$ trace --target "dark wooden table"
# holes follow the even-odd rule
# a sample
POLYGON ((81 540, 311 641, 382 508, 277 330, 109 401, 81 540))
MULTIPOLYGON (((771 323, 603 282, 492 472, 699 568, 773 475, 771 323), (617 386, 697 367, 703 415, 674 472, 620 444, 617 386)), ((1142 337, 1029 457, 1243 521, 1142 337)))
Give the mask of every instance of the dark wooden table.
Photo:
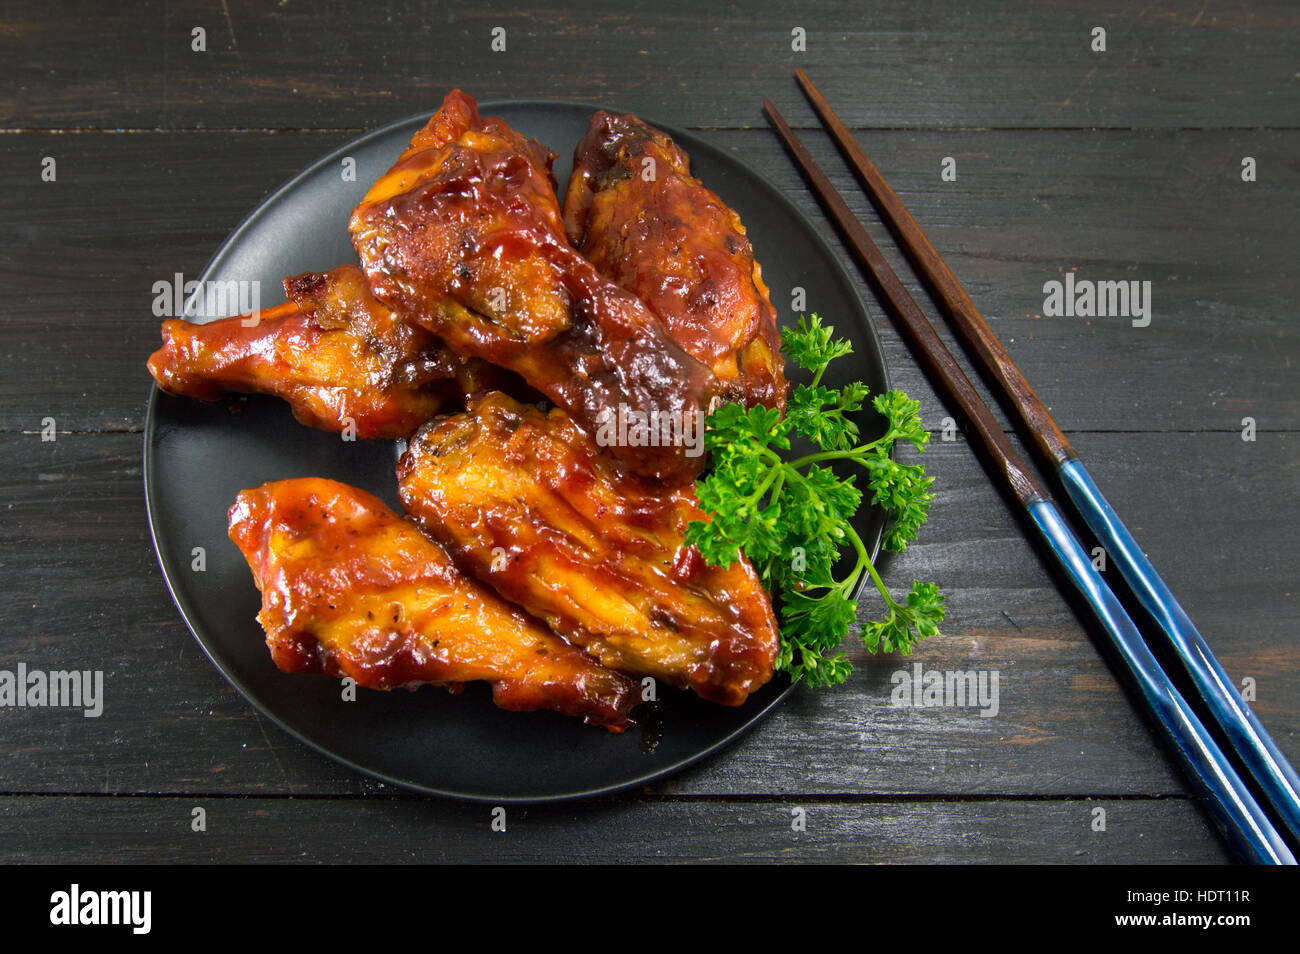
MULTIPOLYGON (((1299 14, 1292 3, 988 3, 578 3, 524 10, 506 4, 241 2, 5 3, 0 41, 3 244, 0 561, 5 586, 0 668, 103 669, 107 686, 102 718, 66 709, 0 708, 0 856, 6 861, 764 860, 1122 862, 1225 861, 1225 851, 1084 624, 963 441, 935 439, 927 459, 941 495, 920 542, 884 566, 888 580, 938 579, 950 596, 948 631, 907 661, 854 654, 857 673, 838 690, 802 691, 739 746, 652 789, 596 802, 511 810, 506 834, 492 832, 488 807, 421 799, 359 777, 305 748, 262 719, 204 658, 167 596, 147 534, 141 483, 141 436, 150 385, 142 363, 157 341, 152 284, 179 271, 194 278, 227 232, 281 180, 362 131, 432 107, 455 84, 483 99, 538 96, 614 105, 697 130, 755 166, 826 226, 758 111, 768 96, 802 129, 814 126, 790 73, 804 65, 851 124, 989 317, 1234 676, 1255 682, 1256 708, 1290 756, 1300 757, 1296 501, 1300 462, 1296 244, 1300 164, 1299 14), (1122 319, 1043 317, 1043 283, 1073 269, 1091 280, 1151 280, 1154 318, 1144 329, 1122 319), (1000 713, 893 706, 891 674, 914 662, 942 670, 989 669, 1000 673, 1000 713), (506 52, 490 52, 493 28, 506 28, 506 52), (940 180, 943 157, 956 158, 957 181, 940 180), (207 832, 191 831, 192 809, 206 809, 207 832), (1257 181, 1242 181, 1243 157, 1256 159, 1257 181), (807 30, 806 52, 790 49, 795 27, 807 30), (792 831, 792 809, 805 808, 807 831, 792 831), (43 158, 56 159, 57 181, 42 181, 43 158), (192 51, 193 28, 206 30, 206 52, 192 51), (1092 50, 1094 27, 1106 30, 1106 51, 1092 50)), ((934 430, 947 414, 868 291, 896 384, 920 398, 934 430)), ((804 133, 862 215, 868 211, 821 132, 804 133)))

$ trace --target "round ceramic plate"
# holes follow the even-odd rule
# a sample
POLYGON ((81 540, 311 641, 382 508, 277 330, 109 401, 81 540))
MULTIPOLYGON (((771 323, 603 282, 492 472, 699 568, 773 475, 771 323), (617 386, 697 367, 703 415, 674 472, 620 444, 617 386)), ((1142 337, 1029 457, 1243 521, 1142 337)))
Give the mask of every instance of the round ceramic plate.
MULTIPOLYGON (((769 713, 792 689, 782 676, 734 709, 669 689, 639 728, 617 735, 550 712, 516 713, 495 708, 485 685, 472 685, 456 698, 436 688, 388 692, 360 691, 355 701, 343 701, 337 680, 279 672, 271 661, 255 616, 261 603, 246 564, 226 534, 226 512, 239 490, 282 478, 314 476, 336 479, 370 491, 397 508, 394 468, 398 450, 393 441, 344 441, 338 436, 297 425, 285 404, 269 397, 252 397, 238 410, 169 396, 153 390, 145 431, 144 474, 149 520, 164 577, 189 628, 217 667, 258 709, 304 743, 360 772, 422 793, 493 802, 532 802, 584 797, 641 785, 693 764, 734 741, 769 713), (192 569, 194 547, 204 548, 206 569, 192 569)), ((428 117, 421 115, 366 134, 311 165, 264 200, 219 248, 200 280, 259 282, 263 309, 282 300, 280 278, 355 260, 346 228, 350 212, 374 180, 385 171, 428 117), (354 179, 343 173, 355 163, 354 179)), ((792 289, 803 287, 808 311, 818 311, 855 345, 855 358, 840 360, 831 378, 864 380, 877 392, 888 387, 878 339, 858 293, 836 254, 804 215, 782 193, 730 153, 693 134, 649 119, 689 152, 694 174, 740 213, 783 321, 791 319, 792 289)), ((483 109, 560 154, 555 167, 561 195, 571 167, 571 151, 586 130, 593 107, 564 102, 510 101, 481 104, 483 109)), ((865 540, 879 545, 881 513, 864 507, 859 529, 865 540)))

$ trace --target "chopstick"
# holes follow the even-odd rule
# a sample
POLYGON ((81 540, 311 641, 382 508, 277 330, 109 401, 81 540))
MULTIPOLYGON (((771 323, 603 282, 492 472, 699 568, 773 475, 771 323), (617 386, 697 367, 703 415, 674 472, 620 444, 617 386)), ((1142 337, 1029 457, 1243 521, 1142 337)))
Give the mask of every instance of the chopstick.
POLYGON ((909 211, 802 69, 795 70, 797 81, 853 168, 860 182, 911 262, 939 300, 962 340, 1019 418, 1023 430, 1047 465, 1054 469, 1079 513, 1108 553, 1185 668, 1213 718, 1260 787, 1295 843, 1300 843, 1300 778, 1240 693, 1178 601, 1098 487, 1051 414, 909 211))
POLYGON ((1208 731, 1159 665, 1128 614, 1093 565, 1045 489, 1017 453, 962 369, 831 182, 771 102, 764 102, 764 111, 884 300, 930 377, 962 412, 987 463, 1015 495, 1061 567, 1100 622, 1124 666, 1136 682, 1143 701, 1193 783, 1206 800, 1227 841, 1242 859, 1258 863, 1295 864, 1294 856, 1208 731))

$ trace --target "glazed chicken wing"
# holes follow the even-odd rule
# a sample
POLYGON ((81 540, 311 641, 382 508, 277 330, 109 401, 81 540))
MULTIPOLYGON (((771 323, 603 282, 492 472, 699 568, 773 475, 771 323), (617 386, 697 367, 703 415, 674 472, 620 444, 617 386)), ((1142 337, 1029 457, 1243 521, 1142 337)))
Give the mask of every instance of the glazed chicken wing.
POLYGON ((461 564, 607 667, 660 679, 722 704, 737 705, 772 676, 778 636, 770 603, 752 567, 743 559, 729 568, 710 567, 682 539, 688 522, 705 519, 689 486, 674 490, 627 476, 561 408, 545 413, 496 391, 472 398, 467 413, 437 418, 416 434, 398 465, 399 493, 407 512, 451 550, 461 564))
POLYGON ((783 408, 787 391, 775 312, 743 224, 733 210, 689 173, 689 159, 670 137, 635 117, 599 111, 577 147, 563 211, 570 241, 607 277, 639 297, 666 326, 677 343, 716 373, 726 399, 783 408))
POLYGON ((317 477, 274 482, 240 493, 229 514, 229 535, 244 553, 262 596, 261 621, 275 665, 285 672, 310 672, 352 678, 360 685, 380 690, 434 683, 456 690, 469 681, 490 682, 496 705, 513 710, 551 709, 619 732, 629 724, 629 710, 638 699, 633 681, 594 663, 537 622, 460 573, 440 547, 370 494, 344 484, 317 477))
POLYGON ((325 430, 342 431, 351 423, 360 438, 406 438, 449 400, 477 387, 472 378, 475 367, 445 349, 428 331, 407 324, 370 294, 365 277, 355 265, 345 265, 323 273, 308 273, 283 280, 289 302, 253 316, 238 316, 200 324, 177 319, 162 324, 163 345, 148 361, 149 370, 164 391, 212 402, 230 391, 274 394, 288 401, 299 422, 325 430))
MULTIPOLYGON (((638 298, 602 276, 567 243, 550 165, 553 155, 540 144, 522 136, 498 119, 480 117, 473 99, 455 89, 391 169, 373 187, 354 212, 349 230, 375 296, 441 337, 463 357, 477 357, 517 372, 527 383, 570 412, 582 426, 593 429, 602 415, 623 409, 683 422, 706 411, 718 384, 710 370, 687 354, 638 298)), ((703 458, 686 456, 678 446, 618 446, 610 449, 637 472, 679 483, 699 471, 703 458)))

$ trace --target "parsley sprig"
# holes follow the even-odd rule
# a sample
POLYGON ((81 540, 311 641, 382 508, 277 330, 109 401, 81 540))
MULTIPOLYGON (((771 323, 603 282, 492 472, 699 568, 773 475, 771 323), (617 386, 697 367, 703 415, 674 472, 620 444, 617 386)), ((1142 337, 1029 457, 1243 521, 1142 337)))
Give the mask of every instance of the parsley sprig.
POLYGON ((896 389, 871 397, 871 406, 888 421, 883 436, 863 443, 855 418, 870 397, 869 387, 858 381, 836 389, 820 383, 829 362, 852 352, 851 342, 833 337, 833 330, 814 313, 782 331, 784 353, 813 375, 811 383, 794 387, 784 414, 762 406, 722 405, 708 417, 705 441, 714 461, 711 471, 696 484, 700 504, 712 519, 690 523, 685 537, 712 566, 729 566, 744 552, 780 603, 781 639, 777 668, 817 687, 842 683, 853 668, 843 653, 834 653, 857 620, 857 603, 852 598, 863 572, 868 575, 883 600, 884 617, 864 624, 860 635, 869 651, 910 653, 917 640, 936 634, 945 614, 944 599, 935 584, 916 582, 901 602, 892 597, 850 521, 864 499, 855 474, 841 479, 829 465, 845 462, 864 472, 871 500, 891 515, 882 546, 893 551, 903 551, 928 517, 932 480, 920 465, 901 465, 890 457, 895 443, 904 440, 923 452, 929 437, 918 416, 918 403, 896 389), (792 434, 808 439, 818 451, 787 460, 792 434), (846 576, 834 575, 843 549, 849 547, 856 560, 846 576))

